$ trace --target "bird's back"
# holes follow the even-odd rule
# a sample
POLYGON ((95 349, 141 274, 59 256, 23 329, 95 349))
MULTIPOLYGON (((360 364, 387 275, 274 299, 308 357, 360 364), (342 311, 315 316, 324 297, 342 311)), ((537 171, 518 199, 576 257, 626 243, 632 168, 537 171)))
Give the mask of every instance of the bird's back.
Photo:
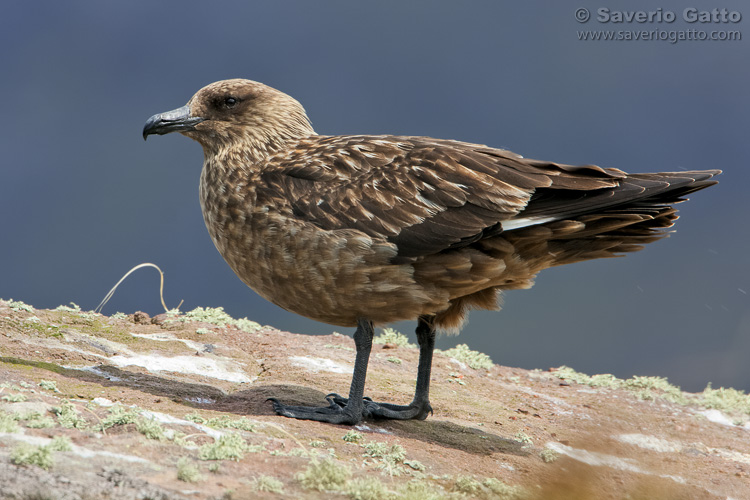
POLYGON ((472 144, 419 137, 379 136, 309 136, 290 143, 258 164, 222 169, 207 160, 203 171, 201 197, 206 223, 217 248, 239 276, 258 293, 281 307, 323 322, 353 327, 359 317, 369 317, 377 324, 436 314, 438 328, 457 331, 470 308, 497 309, 499 290, 530 286, 536 273, 547 267, 634 251, 642 245, 663 236, 676 217, 672 206, 687 194, 713 184, 714 171, 629 175, 619 170, 591 166, 573 166, 527 159, 508 151, 472 144))

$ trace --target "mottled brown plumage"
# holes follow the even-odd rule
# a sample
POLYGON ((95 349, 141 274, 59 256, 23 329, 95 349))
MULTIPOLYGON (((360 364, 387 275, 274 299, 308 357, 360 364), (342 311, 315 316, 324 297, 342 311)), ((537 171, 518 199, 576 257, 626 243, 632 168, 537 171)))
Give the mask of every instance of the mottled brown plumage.
POLYGON ((373 325, 419 318, 422 354, 431 356, 435 329, 457 333, 470 308, 497 309, 500 290, 529 287, 539 270, 562 264, 622 254, 663 236, 676 218, 673 206, 685 195, 713 184, 718 170, 630 175, 620 170, 589 165, 573 166, 527 159, 508 151, 462 142, 419 137, 383 136, 320 136, 314 132, 301 105, 291 97, 262 84, 246 80, 226 80, 202 88, 183 108, 151 117, 144 130, 144 136, 179 131, 203 145, 205 157, 200 186, 200 198, 206 225, 218 250, 239 277, 264 298, 292 312, 335 325, 358 326, 358 361, 349 401, 339 397, 331 398, 329 407, 312 410, 275 404, 278 412, 288 416, 351 423, 365 415, 395 418, 424 418, 428 411, 429 358, 421 361, 417 397, 407 408, 362 401, 357 378, 373 325))

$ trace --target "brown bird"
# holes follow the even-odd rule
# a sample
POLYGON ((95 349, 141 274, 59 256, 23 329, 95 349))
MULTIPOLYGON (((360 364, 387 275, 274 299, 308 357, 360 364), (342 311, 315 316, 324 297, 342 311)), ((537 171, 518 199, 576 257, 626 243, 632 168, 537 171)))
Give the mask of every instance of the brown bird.
POLYGON ((301 104, 290 96, 258 82, 238 79, 215 82, 198 91, 184 107, 150 117, 143 130, 143 136, 179 132, 200 143, 205 153, 200 183, 200 199, 206 226, 218 250, 237 275, 261 296, 285 309, 319 321, 342 326, 355 326, 356 361, 348 399, 331 393, 324 407, 287 406, 272 398, 275 411, 283 416, 352 425, 364 418, 423 419, 432 411, 429 400, 430 371, 436 331, 457 333, 470 309, 499 309, 499 291, 530 287, 537 272, 548 267, 629 252, 664 236, 677 217, 672 206, 688 194, 714 184, 719 170, 637 174, 592 165, 574 166, 524 158, 509 151, 476 144, 423 137, 352 135, 317 136, 301 104), (363 396, 374 325, 416 319, 420 352, 415 397, 409 405, 377 403, 363 396))

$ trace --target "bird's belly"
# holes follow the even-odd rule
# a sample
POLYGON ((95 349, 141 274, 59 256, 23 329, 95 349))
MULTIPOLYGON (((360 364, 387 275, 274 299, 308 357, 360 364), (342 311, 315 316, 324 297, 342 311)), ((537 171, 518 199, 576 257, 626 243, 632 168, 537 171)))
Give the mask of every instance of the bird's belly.
POLYGON ((344 326, 355 326, 359 318, 369 319, 378 324, 414 318, 447 307, 447 298, 427 291, 413 279, 413 267, 407 264, 397 265, 389 262, 396 253, 395 247, 387 242, 375 240, 355 230, 325 231, 315 226, 282 215, 265 212, 240 219, 226 219, 219 221, 212 217, 206 217, 208 230, 218 250, 239 278, 264 298, 285 309, 321 322, 344 326))

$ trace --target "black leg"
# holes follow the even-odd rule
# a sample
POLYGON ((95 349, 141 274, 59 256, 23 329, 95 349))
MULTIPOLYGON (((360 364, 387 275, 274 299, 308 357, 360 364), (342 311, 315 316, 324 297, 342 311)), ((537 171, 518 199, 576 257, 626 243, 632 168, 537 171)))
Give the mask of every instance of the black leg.
MULTIPOLYGON (((375 402, 366 397, 364 401, 364 416, 371 418, 394 419, 402 420, 415 419, 424 420, 433 411, 429 401, 429 390, 432 360, 436 335, 433 323, 433 317, 429 317, 420 317, 416 331, 418 341, 420 348, 420 353, 415 394, 413 401, 408 405, 399 405, 375 402)), ((329 400, 343 407, 348 406, 350 399, 342 398, 337 395, 333 394, 328 396, 329 400)))
POLYGON ((274 398, 269 398, 277 414, 293 418, 319 421, 328 423, 354 425, 363 419, 365 401, 363 397, 367 370, 374 332, 372 322, 368 320, 359 320, 357 329, 354 335, 356 350, 356 357, 353 375, 348 400, 332 395, 326 396, 330 406, 324 407, 290 406, 284 405, 274 398), (339 403, 345 401, 344 405, 339 403))

